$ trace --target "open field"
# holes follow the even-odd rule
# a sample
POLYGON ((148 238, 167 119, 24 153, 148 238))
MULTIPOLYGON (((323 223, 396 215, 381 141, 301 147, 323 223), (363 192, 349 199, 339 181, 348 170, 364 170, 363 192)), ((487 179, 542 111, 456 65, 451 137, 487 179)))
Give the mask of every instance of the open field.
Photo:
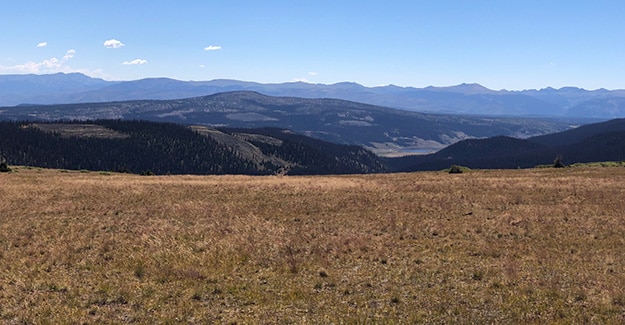
POLYGON ((625 319, 625 167, 476 171, 453 175, 440 172, 324 177, 172 176, 147 177, 91 172, 67 172, 13 167, 15 172, 0 174, 0 323, 14 324, 105 323, 306 323, 622 323, 625 319))

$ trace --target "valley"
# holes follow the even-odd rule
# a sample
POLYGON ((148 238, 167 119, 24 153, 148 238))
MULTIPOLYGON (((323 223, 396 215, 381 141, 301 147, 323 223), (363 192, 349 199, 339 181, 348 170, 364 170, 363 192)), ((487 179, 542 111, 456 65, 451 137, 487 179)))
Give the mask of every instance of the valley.
POLYGON ((232 128, 130 120, 106 120, 63 122, 0 122, 0 160, 13 164, 72 170, 115 171, 139 174, 145 173, 163 175, 178 174, 315 175, 342 174, 358 174, 442 170, 454 165, 480 169, 513 169, 552 165, 556 159, 565 165, 609 161, 619 162, 625 160, 625 119, 615 119, 609 121, 584 125, 565 131, 523 139, 504 136, 462 140, 436 152, 426 149, 400 149, 396 146, 383 146, 385 158, 361 146, 334 143, 299 134, 291 130, 278 128, 232 128))
POLYGON ((293 97, 276 97, 248 91, 234 91, 207 96, 172 100, 139 100, 133 101, 5 107, 0 109, 0 120, 19 121, 45 121, 52 122, 76 120, 81 121, 108 119, 138 120, 218 127, 241 128, 262 128, 266 127, 288 129, 297 133, 333 143, 361 146, 380 155, 395 155, 410 150, 436 151, 464 139, 485 138, 500 135, 524 138, 566 130, 580 124, 590 123, 595 120, 572 118, 491 117, 462 115, 427 114, 336 99, 316 99, 293 97))
POLYGON ((92 324, 625 324, 625 126, 624 1, 234 1, 60 1, 6 1, 2 2, 0 73, 0 325, 92 324))

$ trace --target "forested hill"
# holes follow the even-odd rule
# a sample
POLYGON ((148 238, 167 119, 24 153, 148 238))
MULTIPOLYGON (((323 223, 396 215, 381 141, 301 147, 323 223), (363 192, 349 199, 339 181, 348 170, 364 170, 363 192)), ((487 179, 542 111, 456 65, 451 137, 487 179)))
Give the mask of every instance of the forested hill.
POLYGON ((339 145, 310 138, 280 129, 237 130, 233 129, 213 129, 205 127, 191 128, 177 124, 140 121, 102 120, 93 122, 56 123, 0 122, 0 158, 5 159, 11 165, 23 165, 62 169, 112 171, 153 174, 239 174, 260 175, 283 174, 325 174, 370 173, 387 171, 375 154, 357 146, 339 145))
POLYGON ((526 137, 562 131, 585 121, 560 119, 520 118, 502 118, 425 114, 335 99, 313 99, 289 97, 274 97, 247 91, 241 91, 175 100, 140 100, 136 101, 6 107, 0 108, 0 120, 42 120, 47 121, 117 119, 169 122, 191 125, 195 124, 244 128, 256 128, 271 127, 287 129, 329 142, 362 146, 380 155, 408 152, 413 150, 430 151, 439 150, 460 140, 471 138, 481 138, 502 135, 517 137, 526 137))
POLYGON ((460 165, 472 168, 524 168, 552 164, 557 158, 560 163, 567 164, 612 161, 625 161, 625 119, 615 119, 609 121, 581 126, 572 130, 526 139, 519 139, 501 136, 484 139, 470 139, 461 141, 433 154, 400 158, 393 160, 388 160, 388 164, 395 170, 409 171, 442 169, 454 165, 460 165))

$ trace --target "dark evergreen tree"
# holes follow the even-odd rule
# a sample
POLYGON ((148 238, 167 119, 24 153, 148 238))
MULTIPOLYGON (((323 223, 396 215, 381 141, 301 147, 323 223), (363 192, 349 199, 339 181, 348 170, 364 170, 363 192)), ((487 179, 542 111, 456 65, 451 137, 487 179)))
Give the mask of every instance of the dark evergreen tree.
POLYGON ((0 172, 10 172, 11 170, 8 166, 6 162, 0 162, 0 172))
POLYGON ((562 157, 563 156, 559 155, 555 158, 553 166, 555 168, 562 168, 566 166, 562 163, 562 157))

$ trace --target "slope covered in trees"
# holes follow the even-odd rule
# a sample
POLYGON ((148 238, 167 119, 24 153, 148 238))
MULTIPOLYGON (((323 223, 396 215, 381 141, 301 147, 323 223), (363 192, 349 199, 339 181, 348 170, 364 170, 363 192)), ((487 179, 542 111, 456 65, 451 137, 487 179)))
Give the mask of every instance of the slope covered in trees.
POLYGON ((527 139, 520 139, 502 136, 483 139, 470 139, 459 142, 433 154, 395 158, 382 158, 359 146, 334 144, 278 128, 247 129, 243 128, 214 128, 142 121, 102 120, 94 122, 50 123, 15 122, 0 122, 0 159, 11 165, 25 165, 66 169, 108 170, 136 173, 175 174, 237 174, 260 175, 286 174, 295 175, 375 173, 401 171, 438 170, 454 165, 485 169, 502 168, 526 168, 552 163, 556 157, 564 164, 604 161, 625 161, 625 118, 581 127, 561 133, 527 139))
POLYGON ((388 161, 393 169, 408 171, 442 169, 454 165, 460 165, 475 168, 524 168, 553 163, 556 158, 562 163, 566 164, 608 161, 625 161, 625 119, 616 119, 605 122, 582 126, 572 130, 526 139, 518 139, 502 136, 483 139, 472 139, 461 141, 438 152, 429 155, 409 157, 388 161))
POLYGON ((275 97, 247 91, 239 91, 175 100, 144 100, 116 102, 19 106, 0 109, 0 120, 27 120, 48 121, 118 119, 169 122, 190 125, 206 125, 239 128, 258 128, 271 127, 289 130, 330 142, 362 146, 378 154, 395 154, 413 150, 435 151, 461 140, 471 138, 482 138, 500 135, 525 138, 531 136, 561 131, 583 122, 564 119, 486 117, 426 114, 335 99, 317 99, 290 97, 275 97))
MULTIPOLYGON (((104 120, 91 123, 126 136, 109 136, 69 135, 61 131, 47 132, 35 124, 23 122, 0 122, 0 153, 10 164, 69 169, 108 170, 137 173, 174 174, 237 174, 264 175, 281 173, 288 174, 329 174, 378 172, 386 170, 375 155, 359 147, 338 145, 284 132, 278 129, 261 131, 281 140, 272 144, 260 142, 254 143, 265 155, 266 159, 254 159, 240 153, 234 147, 226 145, 182 125, 141 121, 104 120)), ((84 121, 64 124, 84 125, 84 121)))

